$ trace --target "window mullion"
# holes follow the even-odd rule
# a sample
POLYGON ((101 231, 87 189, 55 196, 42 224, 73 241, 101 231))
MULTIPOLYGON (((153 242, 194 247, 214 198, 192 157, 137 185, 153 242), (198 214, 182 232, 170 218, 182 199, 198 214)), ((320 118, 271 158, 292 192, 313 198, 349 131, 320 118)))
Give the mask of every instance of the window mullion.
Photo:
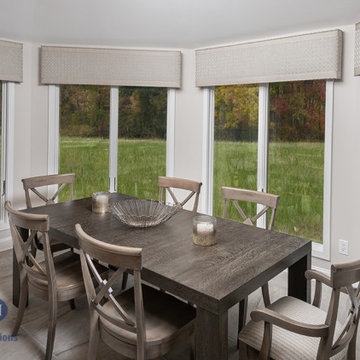
MULTIPOLYGON (((269 113, 269 83, 264 83, 259 85, 259 91, 258 124, 258 155, 257 178, 257 190, 263 192, 267 192, 268 176, 268 135, 269 113)), ((263 228, 267 227, 266 219, 266 215, 264 215, 257 220, 257 226, 263 228)), ((262 211, 263 205, 257 204, 257 212, 262 211)))
POLYGON ((214 122, 215 100, 215 88, 205 88, 203 91, 203 128, 202 151, 202 184, 203 182, 201 201, 201 212, 207 214, 211 215, 213 210, 213 180, 214 176, 213 172, 214 164, 214 122))
POLYGON ((59 131, 60 97, 60 89, 59 85, 49 85, 49 100, 48 109, 49 113, 48 132, 48 175, 59 173, 59 141, 60 135, 59 131))
POLYGON ((110 118, 109 151, 109 192, 117 192, 117 170, 118 148, 118 124, 119 102, 119 87, 111 87, 110 92, 110 118))

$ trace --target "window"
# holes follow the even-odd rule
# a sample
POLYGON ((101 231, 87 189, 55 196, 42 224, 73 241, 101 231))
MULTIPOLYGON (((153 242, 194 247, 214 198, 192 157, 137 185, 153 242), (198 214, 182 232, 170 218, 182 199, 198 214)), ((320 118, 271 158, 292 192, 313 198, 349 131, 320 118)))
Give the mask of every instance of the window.
MULTIPOLYGON (((59 130, 60 134, 59 149, 59 173, 70 173, 74 172, 76 174, 74 190, 74 199, 91 196, 93 192, 100 191, 107 191, 109 187, 109 132, 110 110, 110 87, 102 86, 68 85, 60 85, 60 109, 59 130)), ((60 200, 69 198, 69 194, 65 193, 65 188, 60 197, 60 200)))
MULTIPOLYGON (((234 86, 226 86, 216 87, 215 92, 214 147, 214 179, 213 212, 214 216, 222 216, 223 210, 223 202, 221 192, 221 187, 225 186, 249 189, 257 189, 257 183, 258 111, 258 85, 236 85, 234 86)), ((237 220, 239 215, 236 209, 230 204, 228 210, 227 218, 237 220)), ((254 213, 256 210, 254 204, 247 204, 243 207, 246 213, 254 213)))
MULTIPOLYGON (((204 121, 205 133, 211 134, 211 125, 214 129, 214 143, 204 141, 204 153, 208 153, 208 159, 204 158, 210 172, 209 181, 203 170, 204 193, 209 192, 213 180, 213 202, 203 204, 202 211, 222 216, 221 186, 231 186, 270 192, 281 196, 275 223, 275 230, 307 238, 313 240, 313 255, 325 258, 329 258, 330 201, 333 82, 318 80, 253 85, 225 86, 205 89, 204 96, 209 111, 205 115, 209 120, 204 121)), ((264 218, 258 226, 265 226, 264 218)))
POLYGON ((154 199, 158 199, 158 175, 166 175, 166 161, 167 105, 167 88, 131 87, 119 87, 118 142, 117 188, 118 192, 142 198, 154 199))
MULTIPOLYGON (((79 85, 49 85, 49 92, 49 173, 61 173, 74 172, 76 176, 74 188, 74 198, 90 197, 94 191, 116 191, 137 197, 158 199, 158 175, 172 175, 172 169, 167 166, 172 160, 173 148, 173 127, 175 103, 175 89, 139 87, 118 87, 79 85)), ((68 198, 68 194, 64 193, 60 199, 68 198)))
POLYGON ((323 204, 324 182, 324 152, 325 130, 325 108, 326 80, 317 81, 309 81, 278 83, 270 83, 270 105, 268 179, 268 191, 280 195, 281 197, 276 217, 275 230, 304 237, 322 243, 323 235, 323 204))

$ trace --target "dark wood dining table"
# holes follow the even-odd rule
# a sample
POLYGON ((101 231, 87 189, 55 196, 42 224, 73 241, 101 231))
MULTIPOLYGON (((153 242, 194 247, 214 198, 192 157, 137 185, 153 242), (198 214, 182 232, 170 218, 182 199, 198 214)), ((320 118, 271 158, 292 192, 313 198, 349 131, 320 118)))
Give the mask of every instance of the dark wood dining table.
MULTIPOLYGON (((91 209, 91 198, 82 199, 29 209, 24 211, 36 214, 48 214, 50 218, 50 236, 55 238, 74 248, 80 247, 73 227, 79 222, 87 233, 104 242, 125 246, 130 246, 143 248, 143 260, 142 279, 195 305, 197 310, 196 327, 196 358, 206 360, 219 360, 228 358, 228 309, 284 270, 288 268, 288 294, 310 302, 310 285, 303 274, 311 265, 311 241, 279 232, 261 229, 217 217, 217 244, 209 247, 196 246, 192 242, 192 221, 194 214, 186 210, 181 210, 167 222, 151 228, 133 228, 122 223, 110 213, 102 214, 93 213, 91 209)), ((17 303, 18 291, 17 269, 14 265, 14 273, 13 302, 17 303)), ((128 198, 128 196, 113 193, 110 201, 119 201, 128 198)))

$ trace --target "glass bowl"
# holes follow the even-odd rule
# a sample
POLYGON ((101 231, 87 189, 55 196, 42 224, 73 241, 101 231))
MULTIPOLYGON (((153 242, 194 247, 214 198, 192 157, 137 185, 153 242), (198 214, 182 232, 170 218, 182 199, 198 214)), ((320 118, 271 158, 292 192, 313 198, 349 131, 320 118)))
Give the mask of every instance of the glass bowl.
POLYGON ((116 202, 111 205, 111 211, 117 219, 118 218, 121 222, 133 227, 150 227, 158 225, 170 219, 180 208, 175 205, 162 203, 162 202, 152 200, 136 199, 130 199, 116 202))

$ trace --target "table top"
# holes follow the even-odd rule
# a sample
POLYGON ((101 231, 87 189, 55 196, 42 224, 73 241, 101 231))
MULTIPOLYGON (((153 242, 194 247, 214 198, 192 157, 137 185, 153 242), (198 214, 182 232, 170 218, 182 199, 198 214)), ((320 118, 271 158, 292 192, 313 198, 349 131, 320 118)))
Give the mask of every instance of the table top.
MULTIPOLYGON (((273 231, 265 230, 217 217, 217 244, 209 247, 196 246, 192 242, 192 221, 194 214, 186 210, 181 210, 165 223, 152 228, 132 228, 122 223, 111 214, 96 214, 91 211, 91 198, 58 203, 56 204, 24 210, 29 213, 46 214, 50 215, 50 236, 76 248, 79 246, 75 233, 74 224, 79 223, 88 234, 104 242, 125 246, 143 247, 143 261, 142 278, 147 281, 212 312, 217 313, 223 312, 282 271, 307 255, 311 254, 311 242, 305 239, 273 231)), ((112 194, 112 201, 119 201, 130 197, 120 194, 112 194)))

